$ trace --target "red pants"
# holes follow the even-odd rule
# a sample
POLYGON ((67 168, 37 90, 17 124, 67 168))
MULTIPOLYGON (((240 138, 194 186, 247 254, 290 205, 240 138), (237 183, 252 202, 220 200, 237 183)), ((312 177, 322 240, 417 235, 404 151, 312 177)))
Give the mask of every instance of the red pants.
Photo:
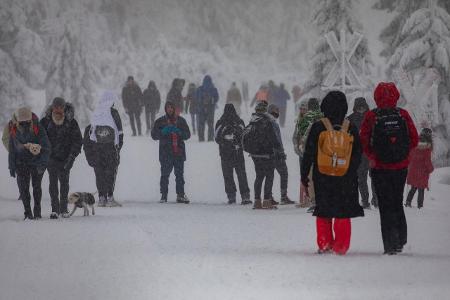
POLYGON ((351 233, 351 222, 349 218, 334 218, 334 226, 332 218, 328 218, 316 217, 317 239, 317 243, 320 251, 324 251, 331 250, 337 254, 344 255, 348 250, 350 245, 351 233), (334 231, 334 238, 333 235, 333 229, 334 231))

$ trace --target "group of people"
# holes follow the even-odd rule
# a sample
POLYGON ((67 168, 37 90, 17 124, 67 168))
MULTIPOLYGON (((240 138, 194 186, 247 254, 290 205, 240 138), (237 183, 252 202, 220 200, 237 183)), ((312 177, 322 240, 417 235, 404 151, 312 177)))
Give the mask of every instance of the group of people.
MULTIPOLYGON (((376 198, 372 203, 379 207, 384 248, 386 254, 400 253, 407 241, 407 228, 403 205, 403 191, 407 180, 412 186, 404 206, 410 206, 415 192, 419 191, 418 207, 423 207, 424 191, 428 186, 428 176, 434 170, 431 162, 432 144, 432 131, 424 127, 419 136, 412 120, 407 111, 396 106, 400 95, 394 83, 379 83, 373 95, 378 108, 370 110, 364 98, 356 99, 352 114, 347 118, 348 105, 345 94, 338 91, 329 92, 321 101, 312 97, 300 110, 293 139, 295 151, 299 156, 301 175, 300 207, 308 207, 316 219, 318 253, 332 252, 344 255, 349 249, 351 233, 351 218, 364 216, 363 208, 370 208, 367 181, 369 170, 372 180, 372 191, 376 198), (362 200, 360 206, 358 189, 362 200)), ((186 99, 181 96, 184 80, 175 79, 164 106, 164 115, 155 120, 155 112, 160 104, 160 97, 153 80, 143 94, 150 101, 147 125, 153 139, 159 141, 159 159, 161 166, 160 189, 162 203, 168 201, 169 174, 174 170, 176 181, 177 203, 190 203, 184 191, 184 163, 186 159, 185 141, 191 137, 190 127, 180 113, 190 111, 192 105, 203 104, 194 111, 201 122, 196 122, 200 136, 208 123, 208 140, 215 139, 219 146, 225 189, 229 205, 237 202, 237 191, 233 172, 237 173, 241 205, 253 204, 253 209, 275 209, 277 204, 295 204, 288 196, 288 171, 280 128, 282 109, 275 102, 255 96, 255 110, 248 125, 240 118, 235 105, 231 99, 225 106, 223 114, 214 126, 214 112, 218 99, 218 94, 210 76, 205 76, 202 85, 197 88, 191 84, 186 99), (254 196, 252 202, 245 166, 244 151, 250 154, 255 166, 254 196), (272 190, 275 169, 280 175, 280 202, 273 199, 272 190)), ((82 136, 71 104, 57 96, 40 120, 30 109, 24 107, 17 110, 3 132, 3 141, 9 153, 9 169, 12 177, 16 177, 26 219, 41 219, 40 201, 42 196, 41 182, 44 172, 48 170, 50 182, 49 189, 52 207, 51 218, 68 217, 67 203, 70 171, 83 146, 88 164, 94 168, 98 193, 98 206, 122 206, 113 198, 124 135, 120 115, 114 107, 116 96, 112 91, 104 91, 82 136), (34 209, 31 211, 30 179, 33 187, 34 209)), ((125 110, 131 121, 138 119, 140 104, 135 106, 130 100, 134 97, 141 99, 140 90, 130 75, 122 94, 125 110)), ((285 87, 273 87, 281 93, 285 87)), ((133 136, 137 129, 132 124, 133 136)), ((137 134, 141 133, 138 121, 137 134)), ((238 98, 232 95, 227 99, 238 98)))

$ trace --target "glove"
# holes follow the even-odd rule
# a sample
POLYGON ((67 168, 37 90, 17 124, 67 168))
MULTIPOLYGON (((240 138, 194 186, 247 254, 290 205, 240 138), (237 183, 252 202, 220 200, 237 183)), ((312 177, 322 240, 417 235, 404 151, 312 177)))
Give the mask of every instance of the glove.
POLYGON ((44 166, 39 166, 38 168, 37 166, 37 171, 38 175, 43 175, 46 169, 46 167, 44 166))
POLYGON ((16 177, 16 173, 14 169, 10 169, 10 176, 14 178, 16 177))
POLYGON ((63 168, 67 171, 71 169, 73 165, 75 158, 73 155, 69 155, 69 156, 66 160, 63 168))
POLYGON ((175 127, 172 125, 169 125, 165 126, 162 130, 162 134, 165 135, 169 135, 172 131, 173 133, 173 131, 175 127))

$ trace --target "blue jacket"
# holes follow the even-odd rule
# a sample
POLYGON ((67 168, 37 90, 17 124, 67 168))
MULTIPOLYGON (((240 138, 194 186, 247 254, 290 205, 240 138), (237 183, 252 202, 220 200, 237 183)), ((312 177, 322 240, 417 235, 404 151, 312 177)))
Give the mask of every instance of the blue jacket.
POLYGON ((211 77, 208 75, 206 75, 203 80, 203 84, 197 89, 196 96, 198 112, 200 114, 209 114, 215 111, 216 105, 219 100, 218 92, 212 81, 211 77))

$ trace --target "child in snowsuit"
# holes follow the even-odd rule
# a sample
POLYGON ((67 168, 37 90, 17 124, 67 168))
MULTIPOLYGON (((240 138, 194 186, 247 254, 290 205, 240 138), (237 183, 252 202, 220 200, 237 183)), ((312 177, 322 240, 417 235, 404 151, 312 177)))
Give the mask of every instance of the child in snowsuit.
MULTIPOLYGON (((351 231, 351 225, 350 218, 364 216, 363 208, 359 205, 358 196, 357 171, 360 162, 362 150, 357 129, 353 124, 350 124, 348 132, 353 138, 353 143, 349 166, 347 172, 342 176, 332 176, 321 173, 318 167, 318 147, 319 137, 326 129, 324 123, 320 120, 312 124, 306 143, 301 168, 301 176, 302 184, 307 188, 310 183, 308 177, 311 167, 313 171, 313 180, 316 204, 313 214, 316 218, 318 252, 323 253, 332 251, 336 254, 343 255, 348 251, 350 245, 351 231)), ((345 95, 339 91, 332 91, 324 98, 320 107, 324 115, 330 122, 335 129, 340 126, 343 122, 348 110, 347 101, 345 95)))
POLYGON ((434 168, 431 160, 431 156, 433 147, 432 140, 432 131, 428 128, 423 128, 419 137, 419 143, 417 147, 411 151, 410 158, 410 162, 408 167, 407 184, 412 186, 408 194, 405 205, 407 207, 411 207, 412 200, 417 190, 418 190, 418 207, 419 209, 423 207, 424 197, 424 190, 429 188, 428 184, 429 176, 433 172, 434 168))

